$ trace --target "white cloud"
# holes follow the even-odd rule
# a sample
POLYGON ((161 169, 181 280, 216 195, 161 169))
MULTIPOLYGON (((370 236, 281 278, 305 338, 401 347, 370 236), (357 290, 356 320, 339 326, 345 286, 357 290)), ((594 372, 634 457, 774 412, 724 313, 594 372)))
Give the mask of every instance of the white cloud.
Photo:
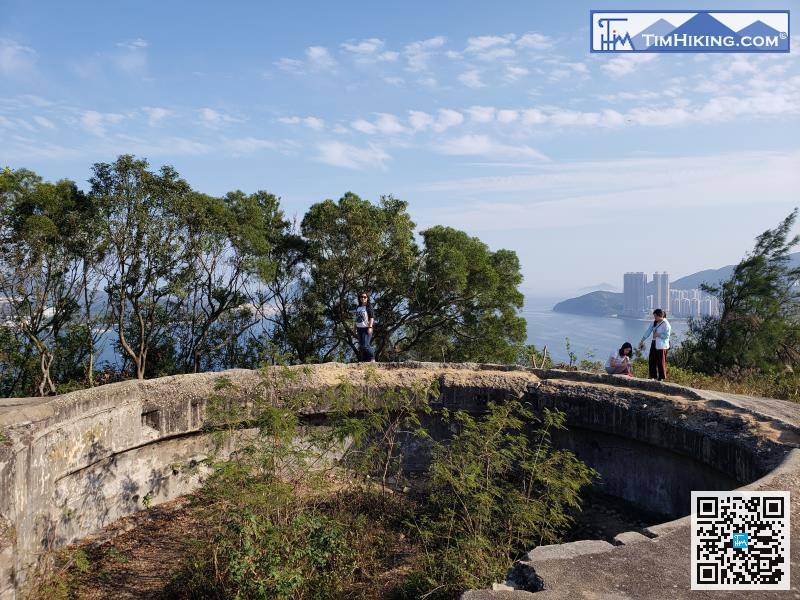
POLYGON ((300 75, 308 73, 310 71, 333 71, 337 68, 338 64, 327 48, 322 46, 308 46, 305 51, 305 60, 301 60, 293 58, 281 58, 273 63, 277 68, 283 71, 300 75))
POLYGON ((509 58, 514 56, 515 52, 511 45, 515 37, 513 33, 500 36, 496 35, 487 35, 468 38, 465 52, 472 55, 479 60, 491 61, 503 58, 509 58))
POLYGON ((428 62, 433 52, 445 45, 446 39, 442 36, 437 36, 426 40, 416 41, 409 44, 404 48, 404 53, 407 63, 407 69, 414 72, 427 70, 428 66, 428 62))
POLYGON ((464 85, 471 88, 476 89, 481 88, 486 86, 481 80, 479 72, 476 70, 470 70, 460 74, 457 79, 464 85))
POLYGON ((360 41, 349 41, 340 45, 345 50, 354 54, 365 56, 370 56, 375 54, 384 47, 384 41, 378 38, 368 38, 360 41))
MULTIPOLYGON (((168 156, 185 155, 192 156, 210 154, 218 149, 217 145, 213 146, 203 142, 183 137, 171 136, 155 139, 149 136, 145 139, 131 135, 119 134, 109 141, 109 146, 118 147, 123 144, 127 151, 137 155, 148 156, 168 156)), ((115 151, 110 148, 104 152, 111 152, 115 151)))
POLYGON ((451 127, 461 124, 464 119, 463 114, 457 111, 450 109, 439 109, 436 117, 421 111, 409 111, 409 123, 413 131, 421 131, 432 130, 435 132, 440 133, 451 127))
POLYGON ((317 117, 309 116, 303 119, 304 125, 309 128, 318 131, 324 129, 325 124, 323 119, 317 117))
POLYGON ((767 202, 785 202, 785 190, 800 189, 800 171, 796 167, 800 159, 800 151, 788 152, 758 152, 660 158, 634 158, 525 165, 534 171, 525 174, 440 181, 424 186, 422 190, 463 196, 456 206, 428 210, 427 219, 448 223, 455 227, 477 231, 545 228, 594 224, 618 219, 635 211, 638 219, 669 205, 671 210, 694 210, 706 206, 728 209, 737 205, 751 205, 755 197, 767 202), (483 199, 492 196, 491 203, 483 199))
POLYGON ((514 82, 528 75, 529 71, 527 68, 514 65, 508 65, 505 69, 505 73, 504 77, 507 81, 514 82))
MULTIPOLYGON (((75 159, 81 157, 82 153, 77 149, 47 142, 37 139, 32 139, 15 135, 5 144, 0 149, 0 162, 9 163, 12 158, 17 159, 32 159, 61 160, 75 159)), ((0 118, 0 123, 2 123, 2 118, 0 118)))
POLYGON ((414 131, 424 131, 433 125, 435 120, 431 115, 425 112, 411 110, 409 113, 409 123, 414 131))
POLYGON ((107 58, 113 66, 118 70, 131 75, 141 75, 147 70, 147 54, 148 42, 140 37, 134 40, 117 43, 117 46, 123 50, 101 58, 107 58))
POLYGON ((522 114, 522 120, 523 124, 528 125, 533 125, 543 123, 545 122, 547 118, 541 110, 535 109, 525 109, 522 114))
POLYGON ((418 84, 428 88, 434 88, 438 85, 438 81, 432 76, 427 76, 429 77, 424 77, 417 80, 418 84))
POLYGON ((436 146, 435 149, 444 154, 459 156, 484 156, 492 158, 533 159, 540 161, 548 161, 547 157, 537 150, 526 145, 508 145, 497 141, 485 135, 468 134, 448 140, 436 146))
POLYGON ((335 60, 331 55, 327 48, 320 46, 311 46, 306 49, 306 56, 308 61, 311 66, 317 69, 331 69, 335 68, 337 64, 335 60))
POLYGON ((355 130, 370 135, 375 133, 378 129, 371 123, 363 119, 359 119, 351 122, 351 127, 355 130))
POLYGON ((402 86, 405 82, 403 78, 394 76, 384 77, 383 80, 387 84, 395 86, 402 86))
POLYGON ((504 109, 497 112, 497 121, 501 123, 509 123, 513 122, 517 120, 519 116, 519 111, 515 110, 504 109))
POLYGON ((286 58, 284 57, 275 62, 275 66, 284 71, 294 73, 302 73, 304 70, 304 62, 298 59, 286 58))
POLYGON ((54 123, 50 120, 43 116, 33 116, 33 120, 40 126, 47 129, 55 129, 56 127, 54 123))
POLYGON ((209 127, 214 128, 230 123, 241 122, 241 119, 234 117, 211 108, 206 107, 199 110, 201 123, 209 127))
POLYGON ((517 46, 523 48, 528 48, 536 50, 548 49, 553 46, 553 41, 548 37, 542 34, 536 33, 526 33, 516 41, 517 46))
POLYGON ((494 120, 496 110, 494 107, 486 106, 473 106, 467 109, 467 111, 473 121, 481 123, 486 123, 494 120))
POLYGON ((387 164, 392 158, 380 147, 373 145, 363 148, 357 147, 337 141, 329 141, 318 144, 317 149, 319 153, 316 159, 320 162, 334 166, 358 170, 374 168, 385 169, 387 164))
POLYGON ((147 114, 148 118, 148 122, 150 126, 155 126, 159 124, 162 120, 171 115, 172 115, 172 111, 164 108, 158 107, 143 107, 143 111, 147 114))
POLYGON ((92 110, 82 112, 80 119, 80 125, 88 132, 99 137, 104 137, 106 134, 106 127, 120 122, 124 119, 123 115, 115 113, 102 113, 92 110))
POLYGON ((433 126, 434 131, 438 132, 442 132, 451 127, 459 125, 463 122, 464 118, 460 112, 450 109, 439 109, 437 119, 433 126))
POLYGON ((628 74, 634 71, 644 64, 651 62, 657 58, 657 54, 635 53, 625 54, 612 58, 600 66, 604 71, 614 77, 620 77, 628 74))
POLYGON ((310 129, 318 131, 324 129, 325 124, 323 119, 313 116, 302 117, 296 116, 290 116, 286 117, 281 117, 277 119, 280 123, 292 125, 302 124, 310 129))
POLYGON ((27 73, 34 69, 37 54, 32 48, 20 44, 13 40, 0 38, 0 73, 11 74, 27 73))
POLYGON ((390 62, 396 61, 399 57, 399 53, 395 51, 382 51, 385 45, 384 41, 378 38, 368 38, 359 41, 351 40, 342 44, 341 47, 346 51, 356 56, 356 60, 361 63, 390 62))
POLYGON ((395 135, 404 133, 408 130, 403 126, 395 115, 386 113, 377 113, 377 117, 374 122, 370 122, 363 119, 359 119, 351 123, 352 128, 363 133, 371 135, 378 133, 386 135, 395 135))
POLYGON ((235 155, 250 154, 266 149, 275 149, 276 145, 273 141, 252 137, 225 139, 224 146, 235 155))
POLYGON ((115 45, 130 50, 146 49, 149 45, 147 41, 141 38, 136 38, 136 39, 124 42, 120 42, 115 45))

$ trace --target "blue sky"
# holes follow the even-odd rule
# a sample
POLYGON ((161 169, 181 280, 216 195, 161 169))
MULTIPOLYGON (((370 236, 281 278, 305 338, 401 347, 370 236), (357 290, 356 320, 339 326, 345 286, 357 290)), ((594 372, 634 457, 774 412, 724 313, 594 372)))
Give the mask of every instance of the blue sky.
MULTIPOLYGON (((311 203, 352 191, 372 200, 389 193, 408 201, 415 221, 423 228, 439 223, 461 228, 492 245, 516 250, 522 260, 526 292, 557 296, 600 281, 620 285, 624 270, 666 270, 676 276, 737 261, 760 232, 776 223, 800 202, 800 39, 793 34, 791 55, 593 55, 588 52, 588 10, 608 8, 665 8, 665 4, 558 2, 406 2, 402 3, 152 2, 103 2, 0 2, 0 165, 31 168, 50 179, 69 177, 85 187, 91 164, 127 152, 146 157, 155 165, 170 163, 199 190, 217 195, 233 189, 266 189, 280 196, 287 215, 301 215, 311 203)), ((767 9, 792 7, 753 2, 705 2, 681 8, 767 9)), ((791 30, 800 31, 795 12, 791 30)))

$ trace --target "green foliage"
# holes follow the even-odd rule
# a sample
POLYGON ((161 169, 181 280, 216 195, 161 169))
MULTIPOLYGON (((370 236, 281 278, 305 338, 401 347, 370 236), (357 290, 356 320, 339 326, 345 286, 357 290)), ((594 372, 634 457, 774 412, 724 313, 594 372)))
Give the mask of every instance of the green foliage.
POLYGON ((30 578, 22 594, 23 600, 73 600, 78 597, 83 577, 92 571, 93 565, 91 558, 83 548, 72 547, 60 551, 49 557, 45 557, 44 561, 30 578))
MULTIPOLYGON (((3 339, 4 345, 16 340, 19 348, 7 352, 13 359, 22 356, 36 357, 38 365, 35 388, 39 396, 56 392, 56 382, 53 378, 53 366, 64 357, 65 338, 69 335, 68 326, 79 309, 81 264, 76 232, 88 215, 85 197, 72 182, 46 183, 29 171, 4 169, 0 174, 0 297, 4 313, 13 325, 14 334, 3 339)), ((22 392, 31 391, 31 382, 16 382, 22 392)))
MULTIPOLYGON (((764 374, 753 371, 744 371, 730 370, 720 373, 709 374, 695 371, 690 368, 683 366, 680 348, 675 353, 671 353, 668 366, 668 381, 694 388, 720 391, 730 393, 789 400, 800 403, 800 373, 784 371, 773 374, 764 374)), ((634 376, 644 378, 648 378, 648 366, 646 358, 633 362, 634 376)))
POLYGON ((521 282, 520 266, 515 253, 505 250, 492 252, 481 241, 455 229, 436 226, 422 233, 423 247, 419 248, 414 239, 414 225, 407 212, 407 203, 391 197, 383 197, 377 206, 349 192, 337 202, 327 200, 311 207, 301 226, 302 235, 308 241, 307 260, 310 284, 302 307, 313 313, 327 335, 318 351, 320 360, 326 360, 342 349, 354 354, 356 349, 352 334, 351 310, 358 290, 370 290, 378 311, 374 342, 378 358, 460 361, 513 362, 525 335, 525 321, 516 314, 524 299, 517 288, 521 282))
POLYGON ((451 228, 436 226, 418 236, 404 201, 386 195, 375 204, 352 193, 312 205, 299 224, 285 220, 278 197, 262 190, 249 194, 236 190, 218 198, 197 192, 169 165, 154 171, 146 160, 123 154, 113 162, 94 164, 87 194, 70 181, 46 182, 29 170, 0 171, 0 296, 11 309, 10 322, 0 333, 0 389, 6 395, 46 394, 95 383, 96 370, 108 371, 108 364, 95 367, 99 342, 110 329, 114 332, 115 370, 119 377, 146 377, 238 367, 254 368, 263 363, 345 361, 357 356, 351 311, 358 290, 369 290, 378 315, 373 342, 378 359, 515 362, 525 341, 525 321, 517 313, 522 304, 520 265, 515 253, 505 250, 491 251, 482 241, 451 228))
POLYGON ((451 598, 465 589, 485 586, 493 581, 501 580, 514 558, 534 545, 557 543, 560 535, 572 522, 568 510, 580 508, 580 489, 591 482, 596 473, 582 463, 569 451, 552 451, 549 435, 551 430, 564 428, 564 414, 545 410, 541 421, 518 400, 499 404, 490 403, 487 414, 479 419, 462 411, 451 415, 459 431, 450 441, 436 443, 430 473, 430 484, 423 515, 414 526, 425 551, 421 570, 409 581, 415 592, 431 597, 451 598))
POLYGON ((714 286, 704 286, 705 291, 718 297, 720 304, 720 316, 691 320, 688 336, 683 345, 681 358, 684 365, 702 373, 711 374, 736 373, 739 377, 754 374, 776 374, 786 370, 791 371, 800 366, 800 267, 790 267, 789 256, 791 249, 800 242, 800 236, 789 237, 798 214, 797 208, 774 229, 768 230, 759 236, 753 249, 735 268, 730 278, 714 286))
POLYGON ((302 598, 377 597, 375 580, 398 559, 390 554, 401 540, 406 567, 394 582, 384 583, 380 593, 398 597, 453 597, 468 587, 484 586, 503 577, 513 560, 536 543, 555 543, 570 523, 569 513, 580 506, 579 492, 595 474, 570 453, 551 449, 550 432, 564 426, 564 415, 546 410, 540 420, 517 399, 490 405, 483 416, 432 408, 431 401, 439 397, 435 380, 405 391, 386 384, 376 370, 367 370, 363 387, 344 380, 326 393, 302 393, 304 371, 277 366, 264 371, 263 387, 244 402, 230 382, 222 379, 209 407, 209 427, 219 434, 218 454, 212 459, 213 471, 196 496, 195 506, 203 527, 181 572, 169 588, 172 598, 302 598), (433 458, 422 479, 408 476, 408 451, 427 446, 433 458), (307 427, 298 416, 309 403, 330 407, 331 419, 325 426, 307 427), (455 431, 451 439, 433 441, 430 429, 455 431), (232 456, 225 453, 230 438, 237 438, 239 449, 232 456), (290 398, 276 393, 287 388, 294 390, 290 398))
POLYGON ((546 345, 540 350, 534 345, 521 345, 518 353, 516 363, 527 367, 541 368, 543 369, 552 368, 553 364, 552 358, 546 345))
POLYGON ((437 226, 422 232, 424 242, 422 275, 409 305, 411 312, 420 316, 415 322, 409 325, 398 343, 398 349, 422 360, 467 361, 514 363, 519 347, 526 338, 525 320, 516 313, 523 305, 523 294, 517 289, 522 280, 518 258, 514 252, 506 250, 492 252, 481 240, 449 227, 437 226))

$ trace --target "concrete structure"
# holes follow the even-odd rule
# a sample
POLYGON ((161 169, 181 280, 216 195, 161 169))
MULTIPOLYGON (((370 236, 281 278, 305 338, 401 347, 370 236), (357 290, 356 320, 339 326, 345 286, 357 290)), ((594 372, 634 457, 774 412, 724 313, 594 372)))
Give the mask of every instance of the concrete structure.
MULTIPOLYGON (((698 391, 669 384, 586 373, 471 364, 400 363, 378 365, 376 382, 366 366, 333 364, 270 369, 265 380, 259 372, 241 370, 118 383, 47 399, 12 399, 0 401, 0 424, 4 440, 0 450, 0 533, 0 598, 15 598, 42 553, 80 539, 129 514, 187 493, 199 484, 204 474, 201 462, 211 447, 210 435, 203 428, 208 400, 219 393, 214 385, 224 376, 236 385, 229 399, 246 407, 256 395, 278 403, 312 394, 313 402, 305 404, 302 412, 317 423, 328 411, 328 400, 343 381, 364 390, 407 389, 421 382, 439 382, 439 405, 479 412, 490 402, 519 396, 539 410, 554 407, 566 413, 569 430, 554 439, 557 444, 571 448, 602 474, 602 489, 649 510, 680 518, 639 532, 623 532, 617 538, 618 547, 597 539, 534 549, 510 571, 507 581, 495 589, 467 592, 464 598, 634 598, 717 597, 689 591, 688 491, 692 489, 724 489, 747 483, 758 489, 789 489, 792 493, 792 533, 793 581, 800 575, 800 516, 797 511, 800 488, 800 406, 786 402, 698 391)), ((780 593, 749 593, 747 598, 778 597, 780 593)))

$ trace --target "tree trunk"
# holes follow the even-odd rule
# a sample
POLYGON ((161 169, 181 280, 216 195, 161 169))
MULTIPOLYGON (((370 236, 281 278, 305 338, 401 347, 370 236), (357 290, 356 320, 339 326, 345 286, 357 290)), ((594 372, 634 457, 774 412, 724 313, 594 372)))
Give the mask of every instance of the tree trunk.
POLYGON ((87 382, 89 387, 94 387, 94 342, 91 327, 91 313, 90 302, 88 292, 88 277, 87 272, 88 266, 86 261, 84 261, 82 280, 84 297, 88 354, 88 363, 86 369, 87 382))

